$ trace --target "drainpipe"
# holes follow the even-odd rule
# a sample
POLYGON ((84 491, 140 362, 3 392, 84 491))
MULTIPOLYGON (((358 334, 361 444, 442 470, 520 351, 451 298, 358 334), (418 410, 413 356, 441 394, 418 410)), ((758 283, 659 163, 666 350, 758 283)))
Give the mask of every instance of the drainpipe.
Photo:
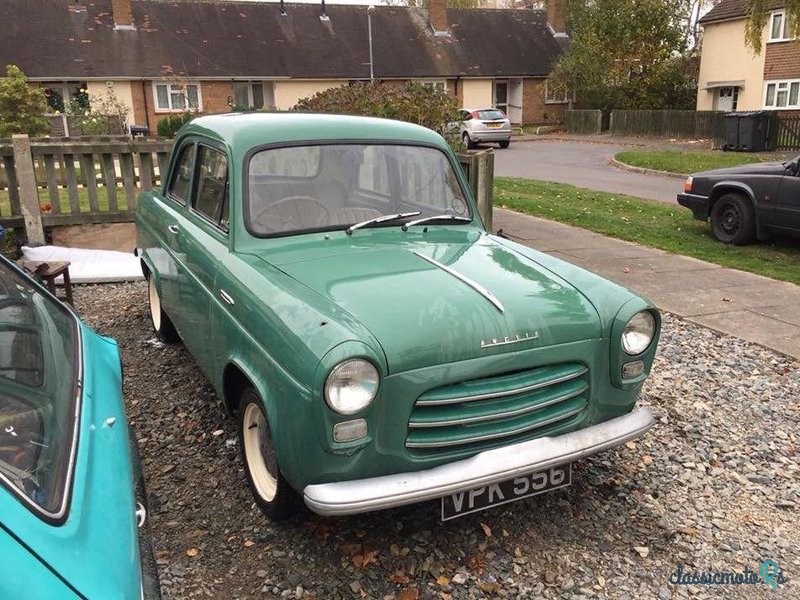
POLYGON ((373 50, 373 46, 372 27, 371 16, 375 6, 370 5, 367 9, 368 28, 369 48, 369 58, 370 78, 370 82, 374 82, 374 73, 373 50))

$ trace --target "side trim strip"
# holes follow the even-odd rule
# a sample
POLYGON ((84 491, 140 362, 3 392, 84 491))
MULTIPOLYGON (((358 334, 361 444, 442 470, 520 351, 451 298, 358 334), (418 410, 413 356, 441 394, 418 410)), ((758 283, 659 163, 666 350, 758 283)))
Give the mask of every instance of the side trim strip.
POLYGON ((500 301, 488 290, 476 282, 439 262, 432 258, 426 256, 417 251, 411 251, 417 256, 449 274, 469 286, 480 294, 497 308, 502 314, 504 311, 504 307, 500 301))

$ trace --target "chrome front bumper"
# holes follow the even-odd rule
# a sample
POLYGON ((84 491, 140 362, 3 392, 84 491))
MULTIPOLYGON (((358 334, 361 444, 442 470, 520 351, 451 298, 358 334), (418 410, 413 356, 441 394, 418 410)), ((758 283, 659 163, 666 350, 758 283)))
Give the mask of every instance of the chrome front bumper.
POLYGON ((645 433, 655 423, 650 409, 640 408, 628 414, 600 424, 555 437, 544 437, 482 452, 470 458, 418 472, 404 473, 350 481, 309 485, 304 488, 304 501, 311 510, 322 515, 346 515, 390 508, 438 498, 461 491, 480 487, 576 460, 624 443, 645 433))

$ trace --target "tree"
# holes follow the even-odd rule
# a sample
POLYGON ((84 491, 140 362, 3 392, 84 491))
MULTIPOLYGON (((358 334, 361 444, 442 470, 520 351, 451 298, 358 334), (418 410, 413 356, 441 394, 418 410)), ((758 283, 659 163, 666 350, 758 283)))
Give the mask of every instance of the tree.
POLYGON ((570 3, 569 17, 570 47, 556 64, 553 76, 554 84, 566 85, 572 90, 579 106, 609 110, 616 108, 639 109, 690 108, 694 101, 695 87, 691 70, 687 65, 687 41, 681 4, 670 0, 596 0, 592 2, 574 1, 570 3))
POLYGON ((0 138, 9 137, 14 134, 23 133, 33 136, 49 133, 50 127, 48 120, 44 117, 47 107, 45 95, 41 89, 31 87, 24 73, 16 65, 8 65, 6 69, 7 76, 0 79, 0 138))
MULTIPOLYGON (((770 11, 775 8, 774 3, 767 0, 749 0, 750 4, 749 16, 746 22, 746 44, 757 54, 761 52, 762 32, 768 22, 770 11)), ((787 21, 789 38, 800 38, 800 0, 784 0, 783 5, 787 21)))

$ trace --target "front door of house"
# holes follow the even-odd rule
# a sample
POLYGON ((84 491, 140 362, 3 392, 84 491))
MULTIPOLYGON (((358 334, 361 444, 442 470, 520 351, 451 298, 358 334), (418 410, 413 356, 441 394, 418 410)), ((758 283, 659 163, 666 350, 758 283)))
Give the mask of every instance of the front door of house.
POLYGON ((715 103, 715 110, 728 112, 736 110, 736 106, 738 97, 738 88, 734 87, 722 87, 717 89, 715 103))
POLYGON ((494 83, 494 107, 499 109, 508 115, 508 100, 509 84, 508 80, 496 80, 494 83))
POLYGON ((508 94, 508 109, 507 114, 511 122, 517 124, 522 123, 522 114, 523 84, 522 79, 512 79, 509 81, 508 94))

